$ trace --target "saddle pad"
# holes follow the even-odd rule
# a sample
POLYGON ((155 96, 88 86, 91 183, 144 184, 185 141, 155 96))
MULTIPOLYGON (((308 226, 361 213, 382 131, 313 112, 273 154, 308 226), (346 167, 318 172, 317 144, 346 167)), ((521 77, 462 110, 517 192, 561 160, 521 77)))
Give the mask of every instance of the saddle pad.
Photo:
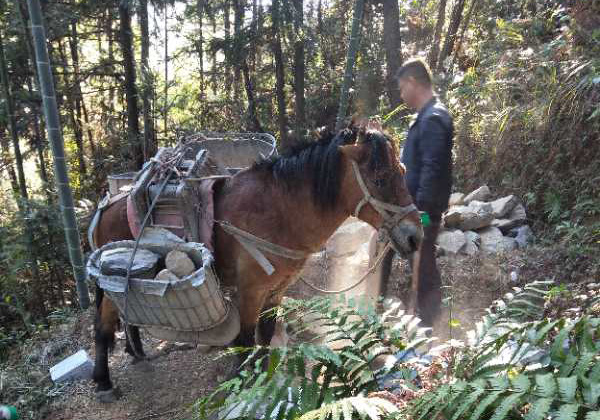
MULTIPOLYGON (((214 199, 215 185, 219 182, 223 181, 224 177, 217 177, 213 178, 208 178, 201 180, 198 188, 200 207, 197 212, 199 230, 198 234, 200 239, 199 242, 203 243, 207 249, 214 253, 214 199)), ((141 224, 145 215, 138 214, 131 195, 127 196, 127 218, 130 230, 134 238, 138 237, 141 231, 141 224)), ((166 228, 186 241, 191 234, 179 228, 166 228)), ((173 214, 169 216, 173 225, 179 224, 183 217, 181 214, 173 214)))

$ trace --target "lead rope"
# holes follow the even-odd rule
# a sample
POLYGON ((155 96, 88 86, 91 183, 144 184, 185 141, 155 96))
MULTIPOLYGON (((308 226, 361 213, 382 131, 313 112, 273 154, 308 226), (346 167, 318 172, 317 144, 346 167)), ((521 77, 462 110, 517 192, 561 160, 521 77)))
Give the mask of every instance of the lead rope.
POLYGON ((128 313, 128 294, 130 287, 130 282, 131 270, 138 247, 144 230, 147 224, 150 215, 167 183, 175 172, 169 168, 167 171, 164 179, 160 185, 157 193, 150 205, 146 213, 141 225, 139 234, 135 242, 133 250, 127 267, 126 276, 126 285, 124 295, 124 315, 125 333, 126 341, 130 346, 136 358, 140 359, 144 358, 137 352, 135 345, 130 340, 129 334, 128 313))
POLYGON ((323 289, 310 283, 301 276, 299 276, 299 280, 313 289, 319 292, 326 294, 337 294, 344 293, 356 287, 362 283, 370 274, 372 274, 382 261, 387 252, 391 249, 391 245, 388 240, 385 247, 377 259, 372 266, 368 268, 367 272, 354 284, 343 289, 337 290, 329 290, 323 289))

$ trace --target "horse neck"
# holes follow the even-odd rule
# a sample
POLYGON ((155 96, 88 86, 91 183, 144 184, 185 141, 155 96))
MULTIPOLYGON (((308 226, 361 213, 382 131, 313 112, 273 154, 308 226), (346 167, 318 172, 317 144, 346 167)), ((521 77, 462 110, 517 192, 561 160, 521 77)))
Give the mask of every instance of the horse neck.
POLYGON ((225 217, 235 225, 265 239, 289 248, 309 252, 317 252, 327 240, 344 221, 350 215, 340 199, 333 208, 325 209, 318 205, 312 193, 309 179, 304 185, 288 189, 276 182, 271 174, 251 170, 238 174, 232 181, 221 207, 225 213, 225 217))

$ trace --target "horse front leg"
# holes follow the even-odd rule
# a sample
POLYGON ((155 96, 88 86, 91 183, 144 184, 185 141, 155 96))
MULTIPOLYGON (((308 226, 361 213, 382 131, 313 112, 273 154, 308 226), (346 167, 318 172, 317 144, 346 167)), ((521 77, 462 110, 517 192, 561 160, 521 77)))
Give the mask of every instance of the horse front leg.
MULTIPOLYGON (((256 343, 256 339, 255 334, 260 314, 266 297, 266 293, 259 289, 251 287, 240 288, 238 297, 240 317, 240 333, 234 341, 235 347, 254 347, 256 343)), ((246 354, 240 354, 236 366, 236 372, 239 372, 242 364, 247 359, 246 354)))
POLYGON ((118 310, 111 301, 103 297, 103 293, 97 290, 97 311, 95 323, 95 365, 93 373, 93 379, 96 384, 96 395, 99 402, 113 402, 119 397, 113 388, 108 365, 108 355, 110 350, 114 349, 115 335, 119 321, 119 317, 118 310))

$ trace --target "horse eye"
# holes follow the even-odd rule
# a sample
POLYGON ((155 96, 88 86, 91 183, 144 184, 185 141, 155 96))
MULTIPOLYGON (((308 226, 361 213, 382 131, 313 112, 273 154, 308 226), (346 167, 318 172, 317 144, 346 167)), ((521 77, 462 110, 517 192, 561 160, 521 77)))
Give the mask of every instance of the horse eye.
POLYGON ((387 183, 387 178, 376 178, 374 182, 376 186, 380 188, 385 186, 387 183))

